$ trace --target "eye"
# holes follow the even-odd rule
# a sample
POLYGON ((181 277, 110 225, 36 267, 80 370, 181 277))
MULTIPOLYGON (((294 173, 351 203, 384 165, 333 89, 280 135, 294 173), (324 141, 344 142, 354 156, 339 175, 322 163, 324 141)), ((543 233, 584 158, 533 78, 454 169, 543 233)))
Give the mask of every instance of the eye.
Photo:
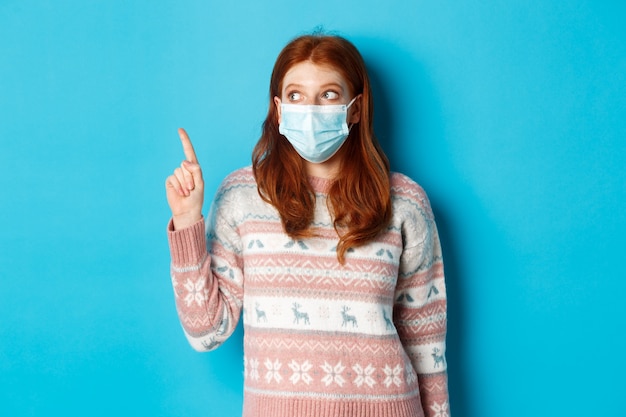
POLYGON ((302 95, 298 92, 292 92, 288 93, 288 99, 291 101, 298 101, 302 99, 302 95))
POLYGON ((322 94, 322 98, 328 100, 334 100, 339 98, 340 96, 338 92, 331 90, 327 90, 329 91, 326 91, 322 94))

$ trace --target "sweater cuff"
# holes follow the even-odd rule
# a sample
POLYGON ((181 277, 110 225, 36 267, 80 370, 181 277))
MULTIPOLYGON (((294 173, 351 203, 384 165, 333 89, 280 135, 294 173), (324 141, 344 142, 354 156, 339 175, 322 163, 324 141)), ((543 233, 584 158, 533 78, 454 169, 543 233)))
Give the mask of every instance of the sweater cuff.
POLYGON ((181 268, 190 267, 194 267, 200 264, 206 256, 207 252, 204 218, 194 224, 186 228, 179 230, 174 230, 173 221, 169 220, 167 231, 171 257, 172 259, 172 265, 181 268))

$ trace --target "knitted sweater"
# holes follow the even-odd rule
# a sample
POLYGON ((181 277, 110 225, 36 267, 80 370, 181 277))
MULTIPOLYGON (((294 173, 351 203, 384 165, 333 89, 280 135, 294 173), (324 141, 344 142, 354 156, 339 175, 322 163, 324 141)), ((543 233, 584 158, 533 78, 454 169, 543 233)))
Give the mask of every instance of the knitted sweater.
POLYGON ((209 218, 185 229, 174 232, 170 221, 168 234, 172 259, 171 272, 177 309, 186 337, 195 349, 205 351, 215 349, 230 336, 242 315, 244 326, 244 417, 412 417, 449 415, 445 353, 446 295, 440 244, 432 212, 425 192, 408 177, 395 173, 391 176, 393 216, 389 227, 371 243, 348 250, 344 266, 337 261, 336 246, 338 240, 326 203, 329 181, 318 178, 309 178, 317 195, 314 223, 315 238, 295 241, 285 234, 277 210, 259 197, 252 170, 248 167, 234 172, 226 178, 217 192, 209 218))

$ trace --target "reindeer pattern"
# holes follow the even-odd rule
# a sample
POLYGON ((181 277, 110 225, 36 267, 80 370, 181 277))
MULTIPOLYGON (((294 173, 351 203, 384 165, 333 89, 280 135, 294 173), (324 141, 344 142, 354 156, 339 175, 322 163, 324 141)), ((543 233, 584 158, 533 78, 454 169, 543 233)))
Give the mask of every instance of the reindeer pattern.
POLYGON ((348 314, 348 311, 350 311, 350 308, 346 306, 343 306, 341 313, 343 319, 341 327, 347 327, 349 323, 351 323, 353 328, 354 327, 358 327, 357 318, 353 315, 348 314))
POLYGON ((295 324, 299 324, 302 319, 304 324, 310 324, 309 317, 308 313, 299 311, 299 308, 302 306, 298 303, 294 301, 292 308, 292 309, 294 316, 294 322, 295 324))
POLYGON ((256 303, 255 306, 256 315, 257 319, 257 323, 263 322, 267 322, 267 316, 265 311, 260 309, 260 307, 259 303, 256 303))
POLYGON ((391 319, 387 314, 387 310, 383 310, 383 318, 385 322, 386 328, 388 330, 394 328, 394 325, 391 319))
MULTIPOLYGON (((313 326, 313 328, 321 326, 333 327, 337 330, 349 331, 359 329, 361 319, 375 331, 393 332, 395 328, 392 317, 392 312, 390 308, 374 309, 357 305, 341 304, 312 305, 304 300, 294 300, 286 301, 261 299, 253 302, 254 309, 250 317, 243 309, 248 320, 253 320, 257 325, 282 326, 313 326)), ((367 329, 360 329, 367 332, 367 329)))
POLYGON ((441 352, 439 348, 435 347, 433 350, 432 356, 434 361, 434 368, 439 368, 439 367, 444 365, 444 356, 441 352))

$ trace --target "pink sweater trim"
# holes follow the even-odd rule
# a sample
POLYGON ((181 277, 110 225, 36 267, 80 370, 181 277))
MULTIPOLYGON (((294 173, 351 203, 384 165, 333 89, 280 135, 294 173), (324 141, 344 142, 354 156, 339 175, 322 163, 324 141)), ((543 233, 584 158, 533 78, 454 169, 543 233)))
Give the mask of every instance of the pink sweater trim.
POLYGON ((172 260, 172 264, 182 268, 189 267, 193 267, 197 266, 198 262, 205 258, 207 253, 204 218, 193 225, 185 229, 183 233, 178 233, 174 231, 172 219, 168 224, 167 230, 172 260))
POLYGON ((247 417, 363 417, 423 417, 424 413, 420 404, 419 396, 401 400, 387 401, 369 401, 361 399, 357 400, 333 401, 334 400, 321 401, 317 399, 291 398, 268 398, 262 395, 252 395, 248 393, 245 398, 243 415, 247 417))
POLYGON ((311 176, 308 177, 309 182, 313 188, 314 191, 318 193, 327 193, 330 188, 332 184, 332 180, 327 179, 319 177, 311 176))

